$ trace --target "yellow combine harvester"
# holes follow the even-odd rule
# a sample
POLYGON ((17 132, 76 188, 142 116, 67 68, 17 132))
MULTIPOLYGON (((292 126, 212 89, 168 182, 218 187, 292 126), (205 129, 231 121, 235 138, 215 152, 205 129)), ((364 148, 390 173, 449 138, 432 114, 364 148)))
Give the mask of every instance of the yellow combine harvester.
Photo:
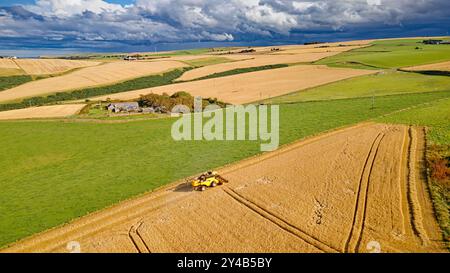
POLYGON ((204 191, 208 188, 211 188, 222 185, 229 182, 229 181, 225 179, 216 172, 212 171, 210 171, 203 174, 199 177, 191 182, 191 184, 194 189, 195 190, 200 191, 204 191))

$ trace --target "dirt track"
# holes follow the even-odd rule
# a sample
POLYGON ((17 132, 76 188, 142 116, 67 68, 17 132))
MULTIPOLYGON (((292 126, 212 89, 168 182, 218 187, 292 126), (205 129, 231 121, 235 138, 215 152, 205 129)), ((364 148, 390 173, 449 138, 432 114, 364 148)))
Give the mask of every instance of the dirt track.
POLYGON ((25 98, 67 91, 71 90, 103 85, 110 84, 148 75, 161 73, 173 69, 188 66, 180 62, 176 61, 135 62, 118 61, 97 66, 84 68, 65 75, 31 82, 0 92, 0 102, 9 101, 25 98))
POLYGON ((216 98, 227 103, 240 104, 254 102, 260 100, 283 95, 309 88, 349 78, 376 73, 378 71, 370 70, 363 70, 339 68, 330 68, 325 66, 303 65, 298 65, 285 68, 275 69, 242 74, 212 79, 181 83, 158 87, 102 96, 94 99, 105 100, 109 98, 113 100, 131 100, 150 93, 161 94, 165 93, 170 94, 180 91, 184 91, 189 93, 194 96, 201 96, 205 98, 216 98))
POLYGON ((419 128, 373 124, 366 124, 323 135, 297 143, 279 150, 223 168, 220 172, 231 182, 227 185, 201 193, 191 191, 189 185, 179 183, 83 218, 68 225, 27 239, 3 251, 8 252, 68 252, 66 245, 72 241, 80 242, 81 252, 241 252, 366 252, 376 250, 384 252, 432 252, 445 251, 439 243, 441 239, 429 202, 423 172, 424 131, 419 128))
POLYGON ((28 119, 37 118, 56 118, 65 117, 78 114, 86 105, 84 104, 74 104, 72 105, 68 104, 66 105, 45 106, 39 107, 34 107, 30 108, 7 111, 0 112, 0 120, 28 119))

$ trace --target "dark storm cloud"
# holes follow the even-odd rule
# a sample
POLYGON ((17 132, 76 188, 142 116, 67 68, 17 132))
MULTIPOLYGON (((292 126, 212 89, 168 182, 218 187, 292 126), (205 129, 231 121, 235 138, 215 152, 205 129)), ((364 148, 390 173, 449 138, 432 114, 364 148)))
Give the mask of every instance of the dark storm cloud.
POLYGON ((27 39, 53 41, 75 40, 80 41, 118 41, 134 43, 138 41, 145 41, 149 43, 199 41, 240 41, 259 40, 274 41, 305 40, 309 39, 326 40, 341 38, 347 39, 412 35, 445 35, 450 26, 450 0, 312 0, 308 1, 270 0, 138 0, 132 5, 123 6, 99 0, 78 0, 74 1, 54 0, 39 0, 33 5, 18 7, 0 8, 0 37, 11 39, 27 39))

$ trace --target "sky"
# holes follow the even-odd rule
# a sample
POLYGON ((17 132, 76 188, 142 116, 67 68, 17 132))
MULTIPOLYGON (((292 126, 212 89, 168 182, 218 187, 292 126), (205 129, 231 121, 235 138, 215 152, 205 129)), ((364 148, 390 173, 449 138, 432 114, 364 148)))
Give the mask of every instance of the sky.
POLYGON ((450 1, 446 0, 14 0, 0 0, 0 55, 9 54, 22 56, 71 54, 81 52, 127 52, 180 49, 196 47, 209 47, 243 45, 248 46, 255 45, 296 44, 315 41, 339 41, 372 38, 379 38, 447 35, 450 30, 450 1))

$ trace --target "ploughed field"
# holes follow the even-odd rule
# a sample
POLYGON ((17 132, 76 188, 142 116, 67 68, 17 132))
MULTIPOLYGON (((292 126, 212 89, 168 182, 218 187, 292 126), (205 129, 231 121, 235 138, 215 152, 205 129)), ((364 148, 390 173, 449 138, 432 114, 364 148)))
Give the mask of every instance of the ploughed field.
POLYGON ((424 174, 424 162, 425 132, 423 128, 398 125, 364 124, 305 140, 283 148, 275 152, 256 157, 222 168, 220 172, 231 183, 201 193, 192 191, 187 183, 179 182, 153 193, 137 198, 77 220, 68 225, 42 233, 19 242, 4 251, 11 252, 68 252, 75 241, 80 244, 81 252, 314 252, 434 252, 445 251, 438 242, 442 240, 433 215, 424 174))

